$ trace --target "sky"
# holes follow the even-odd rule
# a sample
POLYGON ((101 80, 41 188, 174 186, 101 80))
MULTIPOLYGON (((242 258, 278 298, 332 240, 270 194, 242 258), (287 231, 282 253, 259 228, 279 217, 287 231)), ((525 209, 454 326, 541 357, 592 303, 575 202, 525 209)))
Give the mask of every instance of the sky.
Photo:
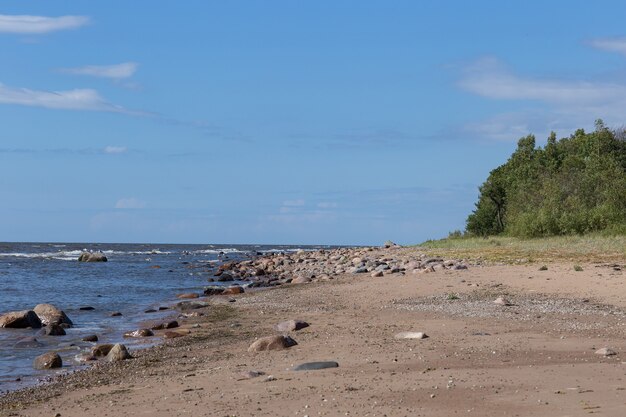
POLYGON ((626 116, 626 2, 616 1, 379 1, 321 0, 309 2, 253 0, 164 2, 110 0, 106 2, 3 0, 0 8, 0 241, 309 244, 378 245, 389 239, 401 244, 416 244, 463 228, 488 172, 507 160, 520 137, 533 133, 541 146, 551 130, 564 138, 579 128, 591 129, 599 117, 610 127, 622 127, 626 116))

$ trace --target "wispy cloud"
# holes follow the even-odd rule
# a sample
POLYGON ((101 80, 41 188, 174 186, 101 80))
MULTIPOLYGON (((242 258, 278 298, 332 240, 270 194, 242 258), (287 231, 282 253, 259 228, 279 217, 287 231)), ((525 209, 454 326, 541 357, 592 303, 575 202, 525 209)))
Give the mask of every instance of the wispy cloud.
POLYGON ((146 207, 146 202, 133 197, 129 198, 124 198, 120 199, 116 202, 115 207, 117 209, 141 209, 146 207))
POLYGON ((127 147, 117 146, 106 146, 102 151, 106 154, 117 154, 126 153, 127 151, 127 147))
POLYGON ((531 133, 546 134, 551 130, 570 130, 580 127, 582 122, 591 125, 596 118, 603 118, 608 124, 620 123, 626 110, 626 84, 598 79, 594 81, 521 76, 514 73, 495 58, 485 58, 474 63, 466 68, 459 82, 461 88, 474 94, 494 100, 523 101, 533 102, 527 109, 492 116, 486 120, 467 124, 464 130, 485 137, 498 140, 512 140, 531 133))
POLYGON ((98 66, 94 65, 72 68, 61 68, 59 71, 67 74, 82 75, 119 80, 130 78, 136 71, 138 67, 138 64, 133 62, 127 62, 118 64, 98 66))
POLYGON ((129 114, 134 115, 148 115, 143 112, 130 110, 118 105, 109 102, 102 98, 96 90, 90 89, 78 89, 62 91, 55 91, 35 90, 24 88, 14 88, 6 86, 0 83, 0 103, 11 104, 52 109, 82 110, 112 112, 129 114))
POLYGON ((600 38, 589 40, 587 43, 588 45, 597 49, 613 52, 616 52, 621 54, 626 55, 626 37, 617 37, 615 38, 600 38))
POLYGON ((89 17, 83 16, 66 16, 54 17, 23 15, 0 15, 0 33, 29 34, 43 34, 51 32, 78 28, 82 26, 87 25, 90 21, 89 17))

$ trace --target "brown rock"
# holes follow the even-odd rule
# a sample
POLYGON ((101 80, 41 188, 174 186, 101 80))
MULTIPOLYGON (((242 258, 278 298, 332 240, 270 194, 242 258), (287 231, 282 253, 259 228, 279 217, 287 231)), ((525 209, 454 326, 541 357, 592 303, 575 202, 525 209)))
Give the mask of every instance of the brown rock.
POLYGON ((125 345, 121 344, 115 344, 111 349, 107 355, 105 360, 112 362, 120 361, 132 358, 125 345))
POLYGON ((179 294, 178 293, 177 298, 182 299, 194 299, 199 298, 199 295, 196 293, 182 293, 184 294, 179 294))
POLYGON ((94 334, 95 335, 88 335, 84 337, 81 339, 82 341, 91 342, 97 342, 98 340, 98 336, 94 334))
POLYGON ((229 287, 223 290, 222 295, 233 295, 245 293, 243 287, 239 286, 231 286, 233 287, 229 287))
POLYGON ((185 336, 183 333, 175 331, 166 331, 163 335, 164 338, 168 339, 177 338, 185 336))
POLYGON ((249 352, 255 352, 271 350, 280 350, 288 348, 298 344, 294 339, 287 336, 269 336, 261 338, 252 343, 248 349, 249 352))
POLYGON ((18 311, 10 312, 0 315, 0 328, 41 328, 41 322, 39 318, 35 312, 31 310, 25 310, 23 311, 18 311))
POLYGON ((91 354, 95 357, 103 357, 107 356, 110 351, 113 347, 115 345, 111 344, 101 344, 94 346, 91 350, 91 354))
POLYGON ((294 284, 302 284, 311 282, 311 279, 307 277, 299 276, 292 279, 291 283, 294 284))
POLYGON ((66 335, 64 328, 59 325, 55 324, 54 324, 44 327, 40 332, 44 334, 42 335, 49 336, 62 336, 66 335))
POLYGON ((51 325, 57 325, 66 324, 70 326, 73 325, 72 321, 68 318, 66 314, 55 306, 51 304, 38 304, 33 310, 40 320, 42 324, 46 326, 51 325))
POLYGON ((178 322, 174 320, 175 321, 164 322, 154 326, 150 329, 155 330, 160 330, 174 328, 179 327, 179 323, 178 322))
POLYGON ((48 352, 44 354, 39 356, 34 359, 33 366, 35 369, 42 370, 57 368, 62 367, 62 360, 58 353, 54 352, 48 352))
POLYGON ((296 331, 310 326, 307 322, 300 320, 289 320, 287 321, 281 322, 275 325, 275 329, 280 332, 296 331))

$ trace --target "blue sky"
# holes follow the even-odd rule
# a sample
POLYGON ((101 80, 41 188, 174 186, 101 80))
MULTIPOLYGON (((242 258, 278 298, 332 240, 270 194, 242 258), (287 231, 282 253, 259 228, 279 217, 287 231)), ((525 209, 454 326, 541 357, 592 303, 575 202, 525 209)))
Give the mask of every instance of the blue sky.
POLYGON ((388 239, 407 244, 444 236, 451 230, 462 229, 477 196, 477 188, 492 169, 506 160, 520 137, 533 132, 541 145, 551 130, 564 137, 581 127, 591 130, 596 117, 613 127, 623 126, 626 109, 626 2, 610 1, 497 2, 493 1, 227 1, 156 2, 152 1, 56 2, 3 0, 0 15, 0 241, 345 244, 379 244, 388 239))

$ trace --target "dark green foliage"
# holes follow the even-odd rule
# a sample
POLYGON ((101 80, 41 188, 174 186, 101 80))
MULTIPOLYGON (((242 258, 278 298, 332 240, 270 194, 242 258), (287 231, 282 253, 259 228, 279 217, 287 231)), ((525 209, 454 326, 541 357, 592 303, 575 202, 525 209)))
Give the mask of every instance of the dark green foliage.
POLYGON ((593 133, 585 133, 581 128, 569 137, 557 140, 555 133, 551 134, 544 148, 536 147, 533 135, 520 139, 516 150, 505 164, 492 171, 480 190, 480 195, 474 211, 467 219, 467 233, 474 235, 491 235, 504 234, 521 237, 534 237, 554 235, 581 234, 591 232, 626 233, 626 135, 624 131, 611 131, 599 120, 593 133))

